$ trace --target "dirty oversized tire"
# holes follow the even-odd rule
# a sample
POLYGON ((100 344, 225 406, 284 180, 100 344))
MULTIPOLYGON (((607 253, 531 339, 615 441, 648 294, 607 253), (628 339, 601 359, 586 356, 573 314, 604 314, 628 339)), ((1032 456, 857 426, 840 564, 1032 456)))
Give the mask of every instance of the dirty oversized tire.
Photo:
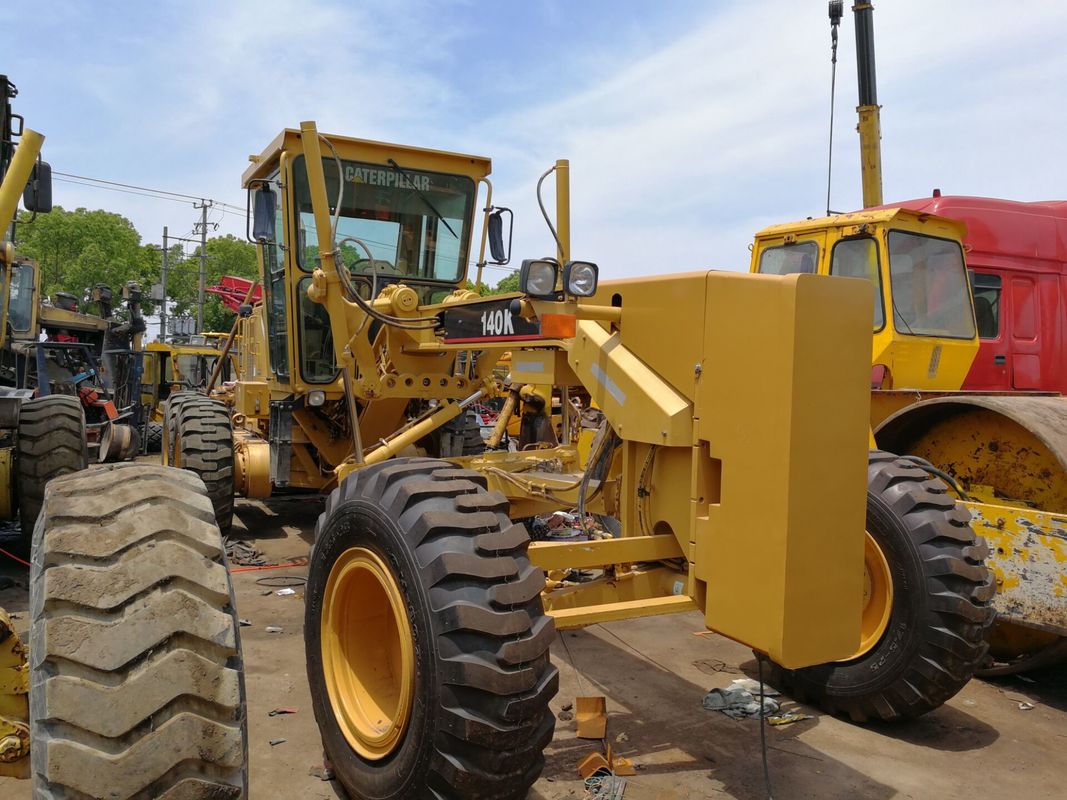
POLYGON ((176 439, 178 419, 178 411, 185 400, 202 396, 197 392, 190 390, 173 392, 167 399, 164 412, 164 421, 162 435, 163 439, 162 460, 164 465, 173 465, 174 459, 174 447, 176 439))
POLYGON ((845 715, 856 721, 911 719, 940 706, 964 687, 982 664, 988 648, 986 636, 993 620, 994 574, 983 564, 988 551, 985 541, 971 530, 969 512, 955 501, 944 484, 913 463, 881 451, 872 451, 868 468, 867 528, 885 557, 892 576, 893 592, 889 618, 885 631, 869 651, 853 659, 793 671, 778 669, 776 676, 783 689, 834 714, 845 715))
POLYGON ((524 798, 543 768, 542 750, 552 738, 555 720, 547 704, 558 689, 558 673, 548 659, 555 626, 542 608, 543 573, 529 563, 527 530, 507 519, 508 502, 500 492, 487 492, 483 476, 436 459, 396 459, 366 468, 346 478, 331 495, 317 525, 306 598, 305 641, 313 706, 327 756, 351 797, 381 799, 524 798), (361 705, 356 699, 369 697, 374 702, 361 705))
POLYGON ((233 437, 229 408, 225 404, 202 395, 183 397, 176 411, 177 427, 173 465, 194 472, 204 483, 215 510, 216 521, 223 533, 227 532, 232 524, 234 501, 233 437))
POLYGON ((60 395, 53 395, 24 402, 20 409, 17 436, 17 490, 22 536, 21 549, 29 553, 34 527, 42 504, 46 486, 53 478, 85 469, 88 463, 84 413, 79 398, 60 395))
POLYGON ((161 452, 163 445, 163 422, 148 421, 146 428, 146 452, 151 453, 161 452))
POLYGON ((31 578, 32 646, 30 672, 31 757, 35 798, 178 798, 200 800, 247 798, 246 714, 238 624, 221 538, 201 482, 192 473, 140 463, 98 466, 50 483, 35 534, 31 578))

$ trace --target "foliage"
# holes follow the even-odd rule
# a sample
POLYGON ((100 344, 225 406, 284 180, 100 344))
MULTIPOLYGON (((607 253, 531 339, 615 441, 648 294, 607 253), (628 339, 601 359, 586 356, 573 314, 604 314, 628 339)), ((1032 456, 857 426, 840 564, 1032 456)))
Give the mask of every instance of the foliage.
MULTIPOLYGON (((518 271, 514 271, 500 280, 495 287, 491 287, 484 283, 480 288, 479 294, 485 296, 517 292, 519 291, 519 275, 518 271)), ((478 291, 473 281, 467 279, 466 288, 471 291, 478 291)))
MULTIPOLYGON (((69 212, 56 205, 50 213, 40 215, 30 224, 18 224, 16 234, 17 250, 22 255, 37 261, 41 269, 43 296, 50 296, 59 291, 65 291, 84 301, 88 298, 94 285, 104 283, 111 287, 118 298, 126 281, 138 281, 145 290, 159 277, 159 254, 154 248, 141 245, 141 238, 131 222, 121 215, 105 211, 79 208, 69 212)), ((19 222, 29 221, 30 214, 22 213, 19 222)), ((151 312, 152 304, 146 301, 145 312, 151 312)))
MULTIPOLYGON (((255 245, 231 235, 208 239, 206 244, 205 287, 217 284, 224 275, 231 275, 254 279, 258 277, 258 270, 255 245)), ((200 247, 196 247, 191 254, 182 259, 171 259, 168 269, 168 295, 174 302, 170 313, 177 315, 187 314, 195 317, 200 261, 200 247)), ((204 331, 230 331, 235 315, 225 307, 217 296, 209 293, 205 295, 204 331)))

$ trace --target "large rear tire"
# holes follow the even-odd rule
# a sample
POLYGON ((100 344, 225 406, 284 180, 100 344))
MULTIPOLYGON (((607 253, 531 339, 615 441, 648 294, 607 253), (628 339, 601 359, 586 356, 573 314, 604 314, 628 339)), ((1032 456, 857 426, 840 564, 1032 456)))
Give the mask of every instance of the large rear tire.
POLYGON ((529 563, 527 530, 507 519, 508 502, 500 492, 487 492, 485 477, 437 459, 398 459, 368 467, 346 478, 330 497, 317 525, 306 597, 305 639, 313 707, 328 757, 342 785, 353 797, 377 800, 476 798, 499 800, 524 797, 544 766, 542 750, 552 738, 555 720, 547 704, 558 689, 558 674, 548 658, 555 627, 542 608, 543 573, 529 563))
POLYGON ((247 797, 246 713, 238 622, 220 534, 200 479, 188 472, 136 463, 100 466, 50 483, 35 534, 31 579, 32 648, 30 671, 31 758, 35 798, 80 798, 216 800, 247 797))
POLYGON ((173 465, 194 472, 204 483, 215 510, 217 524, 224 534, 232 525, 234 498, 233 432, 229 409, 225 404, 202 395, 182 397, 176 412, 177 427, 173 465))
POLYGON ((54 478, 86 469, 88 458, 84 412, 78 398, 62 395, 52 395, 25 401, 20 408, 17 438, 17 489, 22 537, 20 550, 29 551, 36 521, 41 509, 47 484, 54 478))
POLYGON ((146 453, 153 453, 162 452, 163 446, 163 423, 154 421, 149 421, 146 426, 146 453))
POLYGON ((971 530, 969 513, 950 496, 946 486, 914 463, 880 451, 871 452, 868 473, 867 532, 877 549, 873 560, 868 558, 868 610, 879 598, 888 599, 888 618, 879 623, 879 614, 865 616, 865 625, 874 624, 876 633, 853 659, 792 671, 779 668, 778 678, 784 690, 829 712, 848 716, 854 721, 910 719, 935 709, 957 693, 974 675, 986 658, 988 630, 993 620, 994 575, 984 564, 987 544, 971 530), (890 576, 891 586, 878 586, 884 575, 890 576))
POLYGON ((167 399, 164 412, 162 459, 164 465, 174 465, 175 447, 178 423, 178 413, 182 404, 189 399, 203 396, 196 392, 191 390, 174 391, 167 399))

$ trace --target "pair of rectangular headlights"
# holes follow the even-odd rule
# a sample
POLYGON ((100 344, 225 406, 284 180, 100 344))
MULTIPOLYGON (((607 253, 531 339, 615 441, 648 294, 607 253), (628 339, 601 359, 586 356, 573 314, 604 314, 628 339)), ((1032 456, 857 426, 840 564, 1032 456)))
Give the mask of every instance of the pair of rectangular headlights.
MULTIPOLYGON (((554 299, 558 293, 560 266, 554 259, 525 259, 520 270, 520 291, 533 297, 545 299, 554 299)), ((595 263, 580 261, 570 261, 565 264, 562 270, 562 287, 565 294, 577 297, 591 297, 596 291, 598 280, 598 268, 595 263)))

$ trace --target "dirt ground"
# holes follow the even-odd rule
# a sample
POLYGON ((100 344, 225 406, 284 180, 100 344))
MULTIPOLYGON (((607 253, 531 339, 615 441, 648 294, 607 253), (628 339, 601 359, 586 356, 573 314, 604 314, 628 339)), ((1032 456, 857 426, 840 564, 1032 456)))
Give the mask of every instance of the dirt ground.
MULTIPOLYGON (((965 798, 1007 796, 1030 798, 1067 798, 1067 672, 1067 668, 1032 675, 1030 680, 973 681, 943 708, 909 724, 857 726, 804 708, 816 718, 767 731, 768 758, 775 798, 965 798), (1019 710, 1020 702, 1033 703, 1033 710, 1019 710)), ((727 686, 736 676, 754 676, 755 664, 748 649, 703 631, 699 615, 688 614, 602 625, 558 636, 552 654, 561 674, 561 690, 552 705, 557 714, 579 694, 605 694, 609 703, 608 743, 641 767, 626 785, 625 800, 673 800, 720 797, 747 800, 765 797, 757 721, 736 721, 702 708, 701 699, 709 688, 727 686)), ((299 569, 235 574, 239 615, 252 623, 242 629, 247 675, 252 798, 343 798, 341 787, 308 774, 322 760, 304 672, 302 591, 283 597, 258 581, 267 576, 306 574, 299 569), (277 707, 294 707, 296 714, 269 716, 277 707), (282 633, 266 633, 266 626, 282 627, 282 633)), ((238 535, 253 542, 275 564, 306 555, 320 501, 308 499, 276 499, 266 503, 238 501, 238 535)), ((576 739, 573 719, 563 719, 546 753, 547 767, 530 796, 534 800, 567 800, 585 795, 574 765, 599 743, 576 739)), ((0 556, 0 605, 16 615, 21 632, 28 626, 26 570, 0 556)), ((30 783, 0 778, 0 797, 9 800, 30 798, 30 783)))

